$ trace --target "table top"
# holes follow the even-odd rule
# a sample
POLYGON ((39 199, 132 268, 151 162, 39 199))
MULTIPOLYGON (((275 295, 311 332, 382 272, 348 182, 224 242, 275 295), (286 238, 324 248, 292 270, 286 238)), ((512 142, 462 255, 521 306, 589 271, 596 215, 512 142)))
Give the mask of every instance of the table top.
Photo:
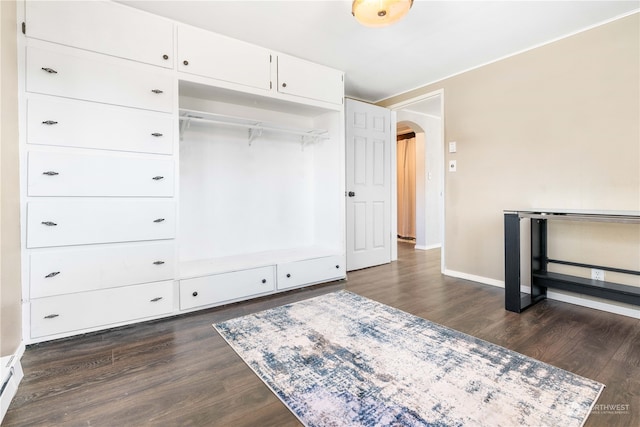
POLYGON ((517 214, 521 218, 555 219, 560 220, 589 221, 606 222, 617 222, 640 223, 640 211, 622 210, 599 210, 577 209, 557 209, 533 209, 511 210, 505 210, 504 214, 517 214))

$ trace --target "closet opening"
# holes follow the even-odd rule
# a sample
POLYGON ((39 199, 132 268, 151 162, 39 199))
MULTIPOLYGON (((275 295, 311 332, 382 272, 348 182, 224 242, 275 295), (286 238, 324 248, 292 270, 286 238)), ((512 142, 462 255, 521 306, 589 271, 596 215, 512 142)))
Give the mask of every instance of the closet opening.
POLYGON ((397 155, 397 237, 399 242, 410 243, 415 245, 416 237, 416 134, 409 126, 403 125, 402 127, 398 127, 396 143, 397 155))

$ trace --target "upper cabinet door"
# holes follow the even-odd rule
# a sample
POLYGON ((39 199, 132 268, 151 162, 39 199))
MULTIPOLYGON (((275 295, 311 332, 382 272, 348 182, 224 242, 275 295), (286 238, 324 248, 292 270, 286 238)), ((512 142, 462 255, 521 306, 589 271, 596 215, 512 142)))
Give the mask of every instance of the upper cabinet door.
POLYGON ((343 73, 340 71, 297 58, 286 55, 278 54, 278 92, 285 94, 294 95, 306 98, 323 101, 335 104, 342 104, 344 94, 343 73))
POLYGON ((270 54, 268 50, 261 47, 213 33, 186 26, 178 25, 178 70, 184 72, 232 83, 268 90, 270 89, 270 54))
POLYGON ((47 41, 168 68, 173 68, 173 24, 169 21, 144 12, 111 2, 99 1, 26 1, 26 36, 47 41))

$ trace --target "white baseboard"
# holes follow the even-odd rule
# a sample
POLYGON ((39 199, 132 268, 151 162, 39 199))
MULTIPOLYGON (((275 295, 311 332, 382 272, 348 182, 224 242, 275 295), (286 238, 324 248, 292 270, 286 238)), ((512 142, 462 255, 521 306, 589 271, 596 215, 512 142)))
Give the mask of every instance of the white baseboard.
POLYGON ((445 275, 462 279, 481 283, 493 286, 504 288, 504 281, 502 281, 481 276, 474 275, 457 271, 445 269, 442 273, 445 275))
POLYGON ((415 244, 414 249, 419 250, 429 250, 439 248, 441 248, 441 244, 437 244, 433 245, 425 245, 427 246, 420 245, 416 245, 415 244))
MULTIPOLYGON (((606 300, 598 298, 591 298, 587 296, 568 292, 552 290, 548 290, 547 295, 547 299, 569 303, 612 313, 640 319, 640 308, 627 304, 610 302, 606 300)), ((442 272, 445 275, 472 281, 493 286, 504 288, 504 281, 484 277, 446 269, 442 272)), ((531 292, 529 287, 523 286, 522 289, 525 292, 531 292)))
POLYGON ((26 347, 22 343, 14 354, 0 358, 0 377, 1 381, 0 386, 0 424, 1 424, 12 400, 17 392, 19 384, 23 377, 23 371, 21 365, 21 359, 26 347))

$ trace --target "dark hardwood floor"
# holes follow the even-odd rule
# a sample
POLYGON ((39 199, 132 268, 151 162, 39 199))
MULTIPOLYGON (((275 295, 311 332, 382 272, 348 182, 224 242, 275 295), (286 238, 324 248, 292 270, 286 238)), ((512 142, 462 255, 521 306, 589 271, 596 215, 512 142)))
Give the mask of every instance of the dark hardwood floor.
POLYGON ((414 251, 411 244, 401 243, 399 262, 349 273, 349 280, 185 315, 82 336, 29 346, 22 359, 25 376, 4 420, 3 426, 49 425, 82 426, 204 425, 209 426, 299 426, 298 421, 227 345, 212 327, 212 323, 343 288, 348 290, 606 384, 606 388, 598 401, 599 405, 619 405, 615 411, 600 410, 590 416, 585 426, 640 426, 640 320, 554 301, 544 301, 520 315, 503 310, 503 289, 440 275, 440 251, 414 251))

